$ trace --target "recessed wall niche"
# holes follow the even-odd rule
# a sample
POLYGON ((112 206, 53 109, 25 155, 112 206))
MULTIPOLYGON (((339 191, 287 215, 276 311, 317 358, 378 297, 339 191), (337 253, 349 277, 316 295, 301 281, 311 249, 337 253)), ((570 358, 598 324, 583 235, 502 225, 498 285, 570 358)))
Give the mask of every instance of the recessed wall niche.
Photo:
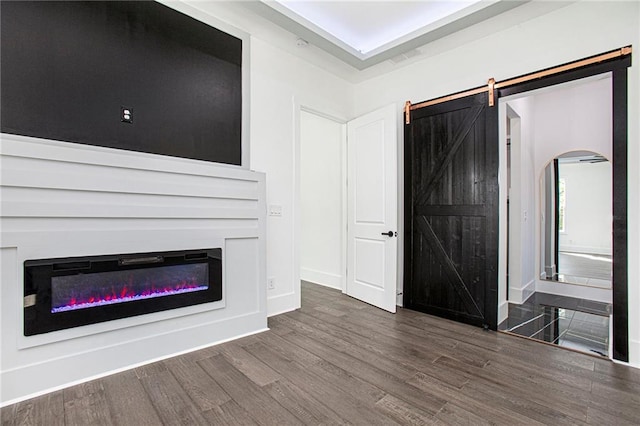
POLYGON ((232 36, 156 2, 146 1, 115 2, 107 1, 75 2, 1 2, 1 131, 6 133, 237 165, 241 165, 242 89, 242 40, 232 36))

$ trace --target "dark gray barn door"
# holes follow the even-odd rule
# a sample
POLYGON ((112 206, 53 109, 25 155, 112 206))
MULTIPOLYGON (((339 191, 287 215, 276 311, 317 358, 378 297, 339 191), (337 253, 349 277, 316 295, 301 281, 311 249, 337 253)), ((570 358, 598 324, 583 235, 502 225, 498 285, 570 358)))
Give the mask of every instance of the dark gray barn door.
POLYGON ((498 207, 498 158, 497 107, 488 107, 488 94, 483 93, 425 107, 411 111, 410 123, 405 126, 405 252, 404 307, 472 324, 497 329, 498 207))

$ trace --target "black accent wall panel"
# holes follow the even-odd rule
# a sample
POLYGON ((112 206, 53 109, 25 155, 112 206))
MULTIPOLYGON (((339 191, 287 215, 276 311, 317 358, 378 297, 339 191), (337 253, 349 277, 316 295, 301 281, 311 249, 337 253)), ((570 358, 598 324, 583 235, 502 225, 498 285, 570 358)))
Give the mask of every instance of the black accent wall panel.
POLYGON ((241 165, 242 65, 242 41, 161 4, 149 1, 34 2, 30 1, 1 1, 1 131, 7 133, 238 165, 241 165), (123 107, 131 110, 131 123, 121 121, 123 107))

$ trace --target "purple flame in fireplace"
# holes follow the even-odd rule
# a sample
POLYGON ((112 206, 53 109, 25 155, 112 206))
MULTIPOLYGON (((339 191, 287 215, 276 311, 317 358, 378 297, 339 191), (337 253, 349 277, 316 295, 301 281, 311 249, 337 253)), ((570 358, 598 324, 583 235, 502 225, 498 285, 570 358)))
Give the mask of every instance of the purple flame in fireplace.
POLYGON ((169 296, 186 293, 207 290, 209 278, 208 264, 204 263, 179 265, 104 272, 52 277, 51 287, 52 293, 52 303, 51 312, 55 313, 138 300, 169 296))

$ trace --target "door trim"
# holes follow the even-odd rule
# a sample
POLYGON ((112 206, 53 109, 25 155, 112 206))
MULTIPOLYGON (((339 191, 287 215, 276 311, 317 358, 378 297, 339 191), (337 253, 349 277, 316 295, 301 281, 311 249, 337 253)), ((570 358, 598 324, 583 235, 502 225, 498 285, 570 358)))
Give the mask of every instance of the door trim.
POLYGON ((627 67, 613 70, 613 231, 613 281, 612 285, 613 295, 613 358, 625 362, 629 362, 628 302, 628 215, 627 206, 628 202, 627 193, 628 181, 627 164, 628 160, 627 155, 628 136, 627 67))

